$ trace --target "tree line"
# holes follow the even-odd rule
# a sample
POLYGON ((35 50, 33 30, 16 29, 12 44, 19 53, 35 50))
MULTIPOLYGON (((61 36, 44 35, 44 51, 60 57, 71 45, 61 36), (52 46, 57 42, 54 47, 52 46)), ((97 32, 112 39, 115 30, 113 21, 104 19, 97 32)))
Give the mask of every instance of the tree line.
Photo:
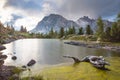
POLYGON ((118 15, 115 22, 113 22, 111 27, 107 26, 108 27, 104 28, 104 24, 101 17, 99 18, 98 19, 97 23, 98 27, 95 35, 96 35, 97 38, 102 41, 116 42, 120 42, 120 14, 118 14, 118 15))
POLYGON ((59 31, 54 31, 54 30, 52 27, 51 30, 50 29, 49 33, 43 35, 48 35, 45 37, 52 38, 62 38, 64 36, 73 35, 71 34, 80 35, 92 35, 97 38, 97 40, 101 41, 116 42, 120 42, 120 14, 118 14, 118 15, 115 22, 113 22, 111 26, 105 26, 105 24, 100 16, 97 20, 97 28, 94 32, 89 24, 88 26, 87 24, 86 28, 80 27, 79 29, 75 29, 75 27, 74 26, 70 27, 66 30, 65 31, 64 27, 61 27, 59 31))
MULTIPOLYGON (((15 35, 16 33, 27 33, 27 36, 31 37, 44 38, 60 38, 65 37, 69 35, 91 35, 97 38, 97 40, 101 41, 116 42, 120 42, 120 14, 118 14, 118 15, 115 22, 113 22, 111 26, 105 26, 105 25, 101 17, 100 16, 97 20, 97 30, 95 30, 93 31, 90 25, 87 25, 86 28, 81 27, 76 29, 74 26, 72 26, 67 29, 66 29, 63 27, 61 27, 59 31, 54 31, 53 27, 51 28, 49 32, 45 34, 41 33, 28 33, 27 29, 25 28, 27 27, 21 26, 19 31, 16 31, 12 25, 8 25, 7 23, 7 27, 3 27, 5 26, 0 22, 0 38, 4 38, 4 35, 15 35)), ((25 34, 21 34, 23 35, 25 34)))

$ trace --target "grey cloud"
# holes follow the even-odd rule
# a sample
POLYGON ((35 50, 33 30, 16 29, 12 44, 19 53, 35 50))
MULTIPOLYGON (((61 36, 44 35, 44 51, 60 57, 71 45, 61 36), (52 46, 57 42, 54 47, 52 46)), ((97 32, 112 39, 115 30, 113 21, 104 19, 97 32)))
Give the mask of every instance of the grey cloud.
POLYGON ((65 0, 65 3, 58 9, 58 13, 63 14, 65 16, 75 18, 82 16, 89 16, 93 18, 97 18, 98 16, 107 17, 115 15, 119 13, 120 11, 120 0, 65 0))
POLYGON ((40 6, 41 8, 40 4, 42 4, 42 1, 36 0, 7 0, 7 1, 4 6, 4 8, 9 7, 13 7, 17 9, 30 10, 35 10, 33 11, 37 10, 40 10, 40 6))
MULTIPOLYGON (((51 0, 7 0, 6 5, 5 3, 5 7, 9 7, 10 6, 15 8, 18 9, 26 10, 27 13, 27 10, 29 14, 39 14, 41 12, 42 8, 42 4, 47 1, 47 3, 51 4, 51 6, 52 6, 54 10, 53 10, 54 12, 52 13, 57 13, 62 15, 67 18, 76 20, 77 19, 82 16, 88 16, 92 18, 96 18, 100 16, 105 17, 103 18, 113 16, 118 14, 120 11, 120 0, 61 0, 63 1, 62 4, 59 4, 59 1, 51 0)), ((50 13, 51 12, 47 13, 50 14, 50 13)))

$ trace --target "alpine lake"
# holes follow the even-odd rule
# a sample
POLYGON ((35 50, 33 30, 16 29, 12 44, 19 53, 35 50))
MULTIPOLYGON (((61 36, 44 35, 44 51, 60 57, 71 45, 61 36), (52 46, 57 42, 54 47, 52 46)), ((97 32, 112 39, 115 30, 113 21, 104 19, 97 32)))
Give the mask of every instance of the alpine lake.
POLYGON ((6 46, 6 50, 1 51, 9 57, 5 60, 5 65, 11 65, 20 67, 27 64, 27 63, 32 59, 36 60, 36 64, 28 68, 32 69, 31 70, 31 72, 27 71, 25 71, 22 73, 21 74, 22 77, 31 75, 39 75, 43 76, 45 80, 120 80, 120 52, 107 50, 103 49, 90 48, 78 46, 68 45, 69 44, 64 44, 65 41, 64 40, 54 39, 19 39, 21 40, 17 40, 8 44, 3 45, 6 46), (81 59, 86 56, 88 56, 89 55, 100 56, 104 56, 105 60, 109 62, 110 64, 110 66, 105 66, 109 69, 110 69, 109 71, 105 70, 101 70, 94 67, 89 63, 86 62, 82 62, 78 64, 74 64, 74 62, 72 59, 68 58, 64 58, 63 56, 73 56, 78 58, 81 59), (12 55, 17 56, 17 60, 12 60, 11 57, 14 56, 12 55))

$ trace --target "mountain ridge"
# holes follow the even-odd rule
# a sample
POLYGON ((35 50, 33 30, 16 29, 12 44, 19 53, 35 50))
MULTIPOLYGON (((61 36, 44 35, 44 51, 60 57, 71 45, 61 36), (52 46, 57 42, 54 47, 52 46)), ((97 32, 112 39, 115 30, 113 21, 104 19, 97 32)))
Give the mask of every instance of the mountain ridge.
MULTIPOLYGON (((76 30, 77 29, 81 27, 83 27, 85 29, 86 26, 89 25, 90 25, 94 32, 96 30, 97 26, 97 19, 92 19, 87 16, 82 17, 77 20, 78 21, 69 20, 58 14, 51 14, 47 16, 46 16, 40 21, 38 23, 36 27, 32 30, 29 32, 38 33, 48 33, 51 29, 52 27, 54 31, 59 31, 61 27, 64 27, 65 31, 66 30, 69 28, 74 26, 76 30)), ((103 21, 105 24, 105 26, 111 25, 111 22, 106 20, 103 20, 103 21)))

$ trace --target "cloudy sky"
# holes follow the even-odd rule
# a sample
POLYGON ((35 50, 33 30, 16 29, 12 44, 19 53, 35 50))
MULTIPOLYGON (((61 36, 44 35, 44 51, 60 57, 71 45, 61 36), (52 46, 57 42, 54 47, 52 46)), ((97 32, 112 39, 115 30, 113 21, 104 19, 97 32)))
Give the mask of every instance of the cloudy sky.
POLYGON ((100 16, 106 19, 113 20, 120 11, 120 0, 0 0, 0 21, 5 24, 10 23, 8 24, 13 24, 15 27, 15 29, 19 29, 21 25, 25 26, 29 30, 33 29, 37 24, 43 17, 52 13, 59 14, 63 16, 68 19, 71 19, 75 21, 79 18, 83 16, 89 16, 91 18, 96 18, 100 16))

